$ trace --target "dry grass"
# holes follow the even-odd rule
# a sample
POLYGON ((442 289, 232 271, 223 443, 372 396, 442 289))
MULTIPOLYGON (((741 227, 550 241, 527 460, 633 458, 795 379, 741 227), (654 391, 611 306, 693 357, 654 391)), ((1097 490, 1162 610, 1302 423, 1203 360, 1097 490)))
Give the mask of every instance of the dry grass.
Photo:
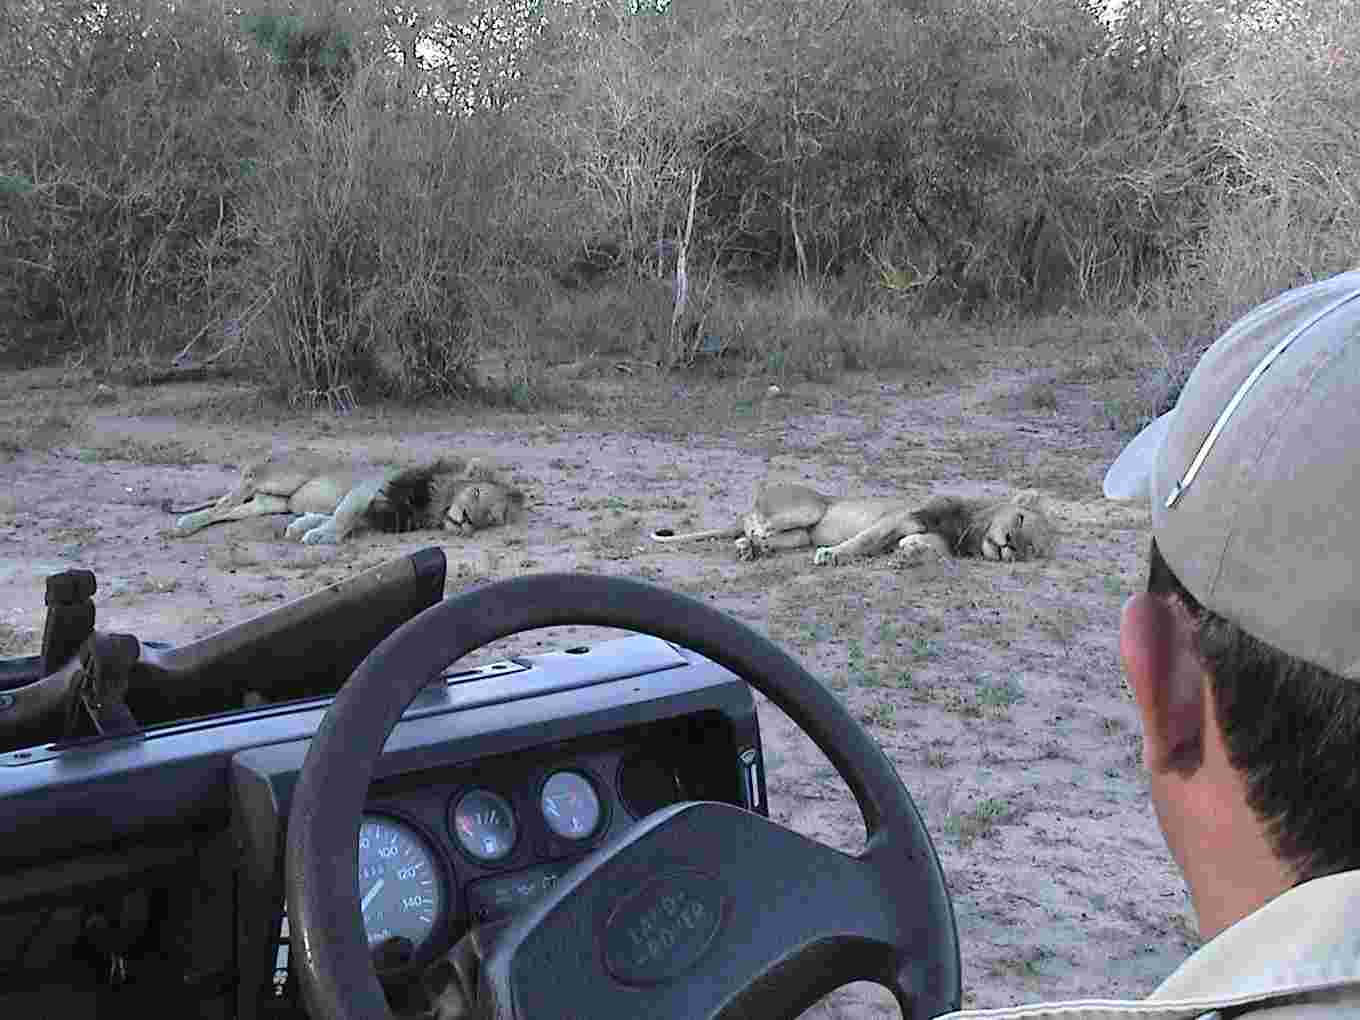
POLYGON ((205 462, 204 456, 196 447, 171 439, 146 439, 130 436, 116 436, 107 441, 81 449, 77 456, 84 463, 96 463, 104 461, 123 461, 146 465, 159 465, 183 467, 205 462))
POLYGON ((18 415, 4 423, 5 435, 0 440, 0 459, 10 459, 24 452, 44 452, 73 441, 84 432, 79 419, 69 412, 53 411, 33 417, 18 415))
POLYGON ((34 654, 40 650, 40 634, 35 631, 19 628, 7 623, 0 622, 0 657, 16 657, 24 655, 34 654))

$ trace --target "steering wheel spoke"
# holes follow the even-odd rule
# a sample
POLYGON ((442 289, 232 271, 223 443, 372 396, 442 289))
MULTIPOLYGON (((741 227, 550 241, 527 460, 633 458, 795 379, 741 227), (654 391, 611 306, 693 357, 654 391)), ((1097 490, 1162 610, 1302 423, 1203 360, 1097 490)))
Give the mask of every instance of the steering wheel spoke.
POLYGON ((864 817, 868 843, 861 856, 846 855, 735 806, 708 802, 678 804, 651 816, 578 863, 549 896, 497 933, 481 971, 481 1012, 498 1020, 638 1016, 672 1020, 794 1017, 826 992, 854 980, 875 980, 893 990, 907 1020, 922 1020, 959 1007, 960 971, 954 915, 933 846, 902 780, 877 745, 828 689, 768 639, 707 604, 639 581, 577 574, 544 574, 498 582, 443 601, 410 620, 374 649, 339 692, 313 738, 292 796, 285 853, 288 908, 299 980, 307 1007, 316 1020, 377 1020, 391 1015, 370 959, 359 903, 356 843, 360 815, 377 760, 401 714, 432 675, 491 641, 529 630, 560 625, 595 625, 652 634, 698 652, 747 680, 798 723, 843 775, 864 817))
MULTIPOLYGON (((689 802, 657 813, 579 865, 544 902, 501 934, 483 966, 490 991, 503 1006, 497 1017, 598 1016, 638 1015, 645 996, 645 1016, 679 1020, 746 1015, 764 1017, 797 1015, 830 990, 854 980, 874 980, 892 987, 899 973, 902 918, 875 867, 730 804, 689 802)), ((912 999, 916 988, 894 989, 912 999)))

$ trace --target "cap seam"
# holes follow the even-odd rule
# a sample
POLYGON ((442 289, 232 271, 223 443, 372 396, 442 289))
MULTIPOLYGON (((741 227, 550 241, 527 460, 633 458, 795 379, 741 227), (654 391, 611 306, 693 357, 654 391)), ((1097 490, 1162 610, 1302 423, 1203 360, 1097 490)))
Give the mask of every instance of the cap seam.
MULTIPOLYGON (((1189 466, 1173 487, 1165 502, 1165 506, 1168 510, 1175 505, 1197 476, 1218 439, 1239 407, 1247 401, 1258 381, 1302 338, 1314 327, 1360 297, 1360 290, 1352 289, 1346 296, 1326 306, 1306 321, 1292 329, 1262 357, 1239 385, 1201 443, 1189 466)), ((1230 329, 1223 338, 1231 337, 1234 330, 1230 329)))
MULTIPOLYGON (((1291 417, 1300 402, 1310 391, 1318 375, 1346 352, 1346 344, 1355 339, 1351 335, 1331 353, 1321 360, 1302 382, 1288 406, 1276 418, 1272 426, 1264 437, 1249 465, 1253 471, 1275 439, 1285 421, 1291 417)), ((1240 515, 1246 502, 1240 495, 1232 513, 1232 519, 1220 552, 1219 561, 1208 587, 1207 596, 1212 599, 1216 591, 1226 565, 1229 550, 1238 530, 1240 515)), ((1309 328, 1318 324, 1325 316, 1312 323, 1309 328)), ((1332 311, 1339 311, 1345 304, 1334 307, 1332 311)), ((1289 353, 1288 349, 1280 354, 1281 359, 1289 353)))

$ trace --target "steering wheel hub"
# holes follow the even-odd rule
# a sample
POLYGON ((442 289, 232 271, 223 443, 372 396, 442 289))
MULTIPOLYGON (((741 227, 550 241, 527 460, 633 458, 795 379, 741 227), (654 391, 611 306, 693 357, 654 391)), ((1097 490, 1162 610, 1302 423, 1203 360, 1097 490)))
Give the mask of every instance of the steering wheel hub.
POLYGON ((604 926, 601 947, 605 968, 621 983, 638 986, 658 985, 676 978, 695 964, 710 950, 729 901, 716 877, 691 868, 679 868, 648 881, 640 890, 625 897, 614 909, 604 926))

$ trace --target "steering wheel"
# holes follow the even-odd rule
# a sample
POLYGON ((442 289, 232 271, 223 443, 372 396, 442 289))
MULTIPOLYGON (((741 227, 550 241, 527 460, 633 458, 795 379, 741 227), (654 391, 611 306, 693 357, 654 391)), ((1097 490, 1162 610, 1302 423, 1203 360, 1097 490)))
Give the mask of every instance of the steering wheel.
POLYGON ((377 1020, 391 1015, 371 961, 359 904, 357 854, 359 821, 373 772, 387 738, 416 693, 440 670, 487 643, 522 631, 560 625, 598 625, 652 634, 698 652, 747 680, 799 724, 840 772, 859 804, 869 839, 859 856, 842 853, 741 808, 710 801, 675 804, 645 818, 580 861, 540 901, 510 921, 482 962, 479 997, 497 1020, 644 1016, 664 1020, 794 1017, 831 990, 853 981, 871 980, 890 988, 907 1019, 923 1020, 960 1007, 960 963, 954 915, 937 855, 911 797, 884 753, 828 689, 767 638, 700 601, 634 580, 577 574, 544 574, 507 579, 442 601, 405 623, 368 654, 335 698, 310 743, 291 801, 285 861, 292 953, 307 1009, 316 1020, 377 1020))

